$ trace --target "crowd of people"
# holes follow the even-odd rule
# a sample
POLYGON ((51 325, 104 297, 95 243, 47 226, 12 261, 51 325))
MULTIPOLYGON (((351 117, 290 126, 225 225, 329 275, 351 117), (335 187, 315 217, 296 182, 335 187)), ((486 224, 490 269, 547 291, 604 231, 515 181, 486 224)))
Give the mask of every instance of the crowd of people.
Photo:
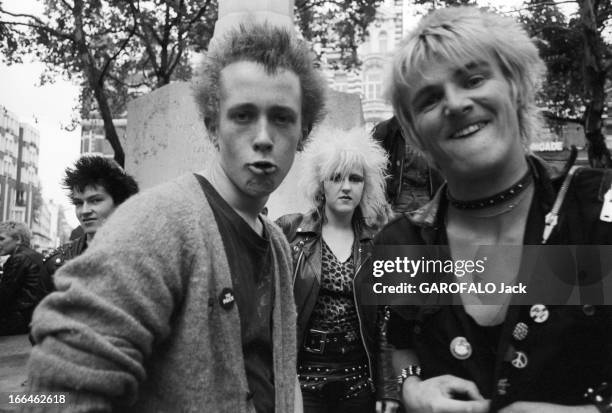
POLYGON ((449 260, 473 259, 475 245, 512 250, 479 274, 482 280, 522 283, 523 245, 611 245, 612 224, 600 217, 612 173, 588 168, 567 168, 557 174, 527 148, 543 129, 535 98, 545 74, 545 64, 525 30, 514 20, 483 9, 465 6, 436 10, 425 16, 394 52, 387 94, 395 113, 393 121, 370 134, 361 128, 309 137, 312 130, 333 107, 325 107, 325 81, 316 68, 308 45, 285 29, 258 23, 239 26, 211 44, 193 85, 194 99, 218 155, 207 172, 194 172, 138 194, 137 182, 109 159, 86 156, 66 171, 64 184, 75 207, 83 235, 44 258, 30 249, 26 226, 12 222, 0 223, 0 254, 9 255, 0 278, 0 334, 30 334, 32 344, 26 394, 66 394, 66 404, 23 404, 24 411, 253 412, 361 413, 430 412, 611 412, 612 408, 612 311, 603 302, 574 306, 540 304, 514 305, 511 296, 486 305, 469 294, 453 294, 450 304, 432 295, 426 305, 398 302, 376 305, 364 299, 376 253, 389 247, 434 246, 449 260), (388 159, 399 159, 379 135, 388 129, 427 163, 426 172, 442 179, 430 201, 419 209, 399 213, 389 204, 403 187, 388 159), (275 222, 261 212, 292 166, 297 151, 304 150, 300 185, 295 188, 308 202, 311 210, 282 216, 275 222))

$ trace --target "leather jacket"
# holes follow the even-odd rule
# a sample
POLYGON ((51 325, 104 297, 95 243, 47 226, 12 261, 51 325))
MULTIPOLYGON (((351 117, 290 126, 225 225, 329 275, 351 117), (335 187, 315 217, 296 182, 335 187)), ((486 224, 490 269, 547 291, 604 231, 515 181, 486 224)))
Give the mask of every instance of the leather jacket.
POLYGON ((78 256, 87 248, 86 235, 82 235, 82 236, 60 246, 48 254, 44 258, 44 263, 48 273, 51 276, 67 261, 72 259, 78 256))
MULTIPOLYGON (((282 229, 290 243, 294 266, 293 280, 297 314, 298 345, 301 346, 309 323, 310 317, 317 301, 319 293, 322 267, 322 245, 321 241, 322 221, 317 211, 313 210, 306 214, 290 214, 280 217, 276 222, 282 229)), ((360 287, 359 269, 363 263, 371 254, 375 231, 364 226, 354 229, 360 241, 354 244, 353 255, 356 276, 353 280, 353 288, 361 336, 367 354, 370 374, 374 381, 378 399, 399 400, 398 388, 390 360, 391 353, 388 349, 385 336, 381 330, 384 309, 373 306, 367 306, 360 303, 358 291, 360 287)))
MULTIPOLYGON (((612 333, 609 328, 612 318, 612 309, 608 306, 586 306, 548 305, 546 320, 535 322, 528 306, 510 305, 500 332, 497 346, 491 351, 481 331, 475 329, 473 321, 460 306, 429 305, 420 307, 408 306, 391 307, 391 313, 388 323, 388 340, 398 348, 410 348, 417 352, 422 366, 424 379, 445 374, 451 374, 474 382, 483 396, 491 400, 491 411, 496 411, 512 402, 524 400, 570 405, 586 404, 584 395, 588 387, 596 388, 612 379, 612 333), (472 344, 473 353, 466 360, 453 357, 449 351, 449 345, 455 337, 462 337, 472 344), (517 367, 504 357, 519 349, 529 364, 517 367), (526 327, 517 334, 519 324, 526 327)), ((612 223, 601 220, 600 215, 606 192, 610 190, 612 179, 611 171, 584 168, 577 171, 566 190, 556 224, 546 242, 549 245, 612 245, 612 223)), ((417 211, 403 214, 380 231, 375 240, 376 245, 440 245, 445 226, 442 225, 448 202, 443 187, 432 201, 417 211)), ((538 245, 544 243, 545 216, 552 209, 565 177, 557 174, 536 158, 528 158, 534 178, 534 195, 525 229, 525 245, 538 245)), ((580 279, 597 279, 600 275, 588 272, 596 268, 576 257, 576 273, 580 279)))
POLYGON ((30 248, 25 246, 19 245, 4 264, 2 273, 0 276, 0 316, 8 314, 12 312, 19 312, 25 317, 28 324, 35 307, 51 289, 51 280, 43 264, 42 256, 38 253, 30 248))

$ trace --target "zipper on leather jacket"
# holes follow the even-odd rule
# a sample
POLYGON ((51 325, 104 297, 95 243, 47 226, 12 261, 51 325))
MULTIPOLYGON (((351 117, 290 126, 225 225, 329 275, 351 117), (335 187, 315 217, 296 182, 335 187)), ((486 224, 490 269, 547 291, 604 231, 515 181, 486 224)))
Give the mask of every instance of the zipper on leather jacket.
POLYGON ((297 280, 297 274, 299 270, 301 262, 303 259, 304 255, 304 251, 303 247, 302 247, 299 255, 295 265, 293 277, 293 288, 295 288, 296 278, 297 280))
POLYGON ((553 230, 556 226, 558 222, 558 218, 560 210, 564 200, 573 177, 576 173, 581 167, 574 165, 569 171, 564 180, 551 210, 545 217, 545 226, 541 244, 546 244, 553 230))
MULTIPOLYGON (((357 270, 355 272, 355 276, 357 275, 359 271, 363 266, 364 263, 368 260, 369 260, 372 255, 371 253, 368 253, 362 263, 361 262, 358 268, 357 266, 357 270)), ((354 277, 353 280, 354 282, 354 277)))
MULTIPOLYGON (((365 338, 363 332, 363 322, 361 318, 359 310, 357 307, 357 295, 355 285, 355 279, 360 270, 365 262, 372 256, 369 253, 362 262, 360 259, 360 264, 356 271, 352 281, 353 287, 353 295, 359 326, 360 335, 363 345, 368 361, 369 377, 370 385, 374 388, 373 381, 374 377, 373 372, 371 357, 370 353, 366 344, 365 338)), ((361 246, 359 249, 359 254, 361 251, 361 246)))

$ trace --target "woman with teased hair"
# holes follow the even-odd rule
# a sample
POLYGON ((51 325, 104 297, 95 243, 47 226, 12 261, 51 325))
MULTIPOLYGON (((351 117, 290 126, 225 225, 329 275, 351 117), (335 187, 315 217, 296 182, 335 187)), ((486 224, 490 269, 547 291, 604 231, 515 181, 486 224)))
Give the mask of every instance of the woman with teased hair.
MULTIPOLYGON (((377 316, 375 307, 357 307, 355 288, 355 277, 365 257, 369 255, 373 236, 388 220, 390 208, 385 199, 385 171, 387 156, 383 149, 362 129, 339 131, 330 136, 318 136, 304 150, 302 178, 304 191, 313 208, 307 214, 292 214, 281 217, 277 222, 283 229, 291 245, 295 265, 294 290, 298 313, 298 371, 306 413, 334 412, 373 412, 375 400, 371 383, 375 380, 380 399, 392 399, 396 389, 393 381, 384 382, 386 374, 374 375, 374 356, 383 357, 378 347, 377 316)), ((398 406, 397 402, 387 400, 385 412, 392 412, 398 406)))

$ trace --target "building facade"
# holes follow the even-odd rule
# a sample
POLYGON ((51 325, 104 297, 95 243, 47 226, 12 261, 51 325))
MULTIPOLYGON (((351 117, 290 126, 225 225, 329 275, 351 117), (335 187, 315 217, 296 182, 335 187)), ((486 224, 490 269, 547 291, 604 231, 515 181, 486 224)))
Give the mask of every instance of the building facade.
POLYGON ((33 213, 37 202, 40 202, 40 185, 38 175, 38 161, 40 136, 38 130, 26 123, 20 123, 16 115, 3 106, 0 106, 0 221, 12 220, 26 223, 31 227, 35 217, 33 213))
MULTIPOLYGON (((81 121, 81 154, 101 155, 106 157, 113 158, 114 156, 114 151, 105 136, 103 119, 92 117, 81 121)), ((117 134, 120 140, 124 139, 127 129, 127 118, 113 119, 117 134)))
POLYGON ((57 227, 53 221, 53 215, 57 213, 57 209, 54 210, 51 203, 43 202, 39 208, 33 221, 31 228, 32 235, 31 240, 31 247, 44 254, 49 252, 57 246, 57 227))
POLYGON ((360 94, 366 127, 369 130, 378 123, 391 117, 393 113, 391 106, 387 103, 384 97, 384 80, 389 68, 393 52, 403 37, 406 30, 410 28, 410 22, 414 20, 411 13, 415 11, 408 7, 409 1, 399 0, 385 0, 378 8, 375 20, 368 29, 368 35, 357 51, 361 64, 360 70, 350 71, 329 69, 337 66, 336 61, 338 57, 333 51, 326 52, 324 63, 330 88, 347 93, 360 94))
POLYGON ((58 226, 59 205, 46 201, 42 198, 39 174, 40 133, 36 128, 26 122, 19 122, 17 115, 0 104, 0 221, 6 221, 10 220, 25 223, 32 232, 31 244, 34 249, 44 252, 56 247, 59 243, 58 226))

